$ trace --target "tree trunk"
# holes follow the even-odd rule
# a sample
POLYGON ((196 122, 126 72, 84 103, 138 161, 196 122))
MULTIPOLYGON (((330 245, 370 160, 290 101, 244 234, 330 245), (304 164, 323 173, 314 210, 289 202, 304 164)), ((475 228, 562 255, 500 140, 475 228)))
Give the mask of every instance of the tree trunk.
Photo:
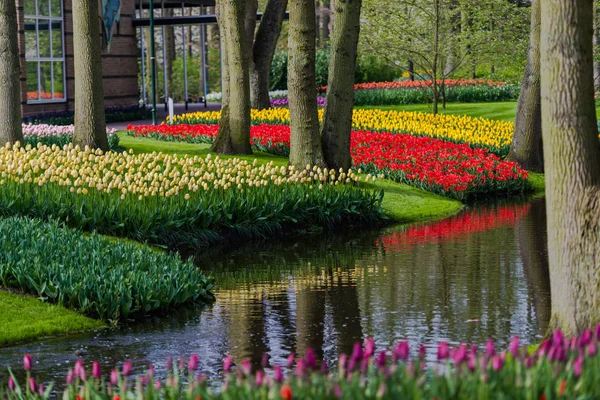
POLYGON ((600 60, 599 62, 600 54, 600 8, 597 0, 594 3, 594 34, 593 38, 594 52, 594 83, 596 91, 600 88, 600 60))
POLYGON ((23 145, 23 137, 21 121, 21 103, 20 80, 19 50, 18 45, 16 4, 14 0, 0 0, 0 145, 11 143, 19 142, 23 145))
MULTIPOLYGON (((175 100, 176 95, 173 89, 173 64, 176 57, 175 41, 174 30, 173 26, 165 26, 165 46, 166 70, 167 92, 169 96, 175 100)), ((167 17, 173 17, 174 13, 172 8, 166 8, 165 11, 167 17)), ((167 100, 165 98, 165 103, 167 100)))
POLYGON ((360 16, 362 4, 362 0, 335 0, 334 4, 337 23, 334 28, 332 41, 327 94, 327 100, 321 133, 324 157, 328 167, 336 170, 341 169, 348 170, 351 166, 350 140, 352 125, 352 115, 354 103, 354 83, 359 35, 360 31, 360 16))
POLYGON ((433 6, 434 18, 434 36, 433 51, 432 80, 433 102, 433 114, 438 114, 438 95, 437 72, 439 57, 439 52, 440 16, 440 7, 439 0, 434 0, 433 6))
POLYGON ((541 0, 533 0, 531 8, 531 30, 527 64, 521 88, 516 117, 513 139, 507 159, 516 162, 524 169, 542 173, 544 169, 543 148, 541 121, 541 98, 540 75, 540 56, 541 0))
POLYGON ((288 77, 291 137, 290 144, 290 164, 298 168, 303 168, 307 165, 318 165, 325 166, 324 162, 319 131, 316 85, 316 66, 316 25, 315 0, 290 0, 289 43, 288 77))
POLYGON ((408 60, 408 70, 410 82, 415 80, 414 65, 414 61, 410 60, 408 60))
MULTIPOLYGON (((188 52, 187 56, 190 58, 194 57, 193 56, 193 34, 192 30, 193 26, 190 25, 185 27, 186 31, 186 36, 187 52, 188 52)), ((191 16, 192 14, 192 8, 188 7, 185 12, 186 16, 191 16)))
POLYGON ((321 15, 320 8, 324 6, 320 1, 316 1, 315 4, 316 5, 315 10, 317 32, 316 39, 316 43, 318 48, 322 47, 322 43, 320 35, 321 31, 320 32, 321 20, 321 15))
POLYGON ((271 66, 282 27, 288 0, 269 0, 264 13, 255 38, 253 49, 253 61, 250 72, 251 86, 251 102, 252 108, 259 109, 271 108, 269 94, 271 66))
POLYGON ((72 12, 73 20, 73 42, 75 83, 75 99, 74 103, 75 113, 74 119, 75 123, 73 139, 73 144, 82 147, 99 148, 103 150, 108 150, 104 105, 104 98, 100 35, 98 5, 97 1, 74 0, 72 12))
POLYGON ((249 73, 249 50, 248 39, 245 27, 246 12, 244 0, 219 0, 218 5, 219 10, 217 14, 219 19, 220 32, 223 43, 223 103, 220 129, 216 140, 211 150, 221 154, 252 154, 250 142, 250 96, 249 73))
POLYGON ((321 47, 325 48, 330 38, 330 32, 329 28, 330 24, 330 19, 331 12, 335 12, 334 8, 335 4, 334 0, 330 0, 332 7, 331 9, 325 5, 319 8, 319 12, 320 14, 319 18, 320 28, 320 43, 321 47))
POLYGON ((600 322, 600 187, 600 148, 594 102, 592 37, 593 33, 593 0, 542 0, 541 5, 541 95, 543 143, 547 187, 546 192, 548 231, 549 265, 552 297, 552 313, 550 329, 560 328, 568 335, 574 335, 600 322))

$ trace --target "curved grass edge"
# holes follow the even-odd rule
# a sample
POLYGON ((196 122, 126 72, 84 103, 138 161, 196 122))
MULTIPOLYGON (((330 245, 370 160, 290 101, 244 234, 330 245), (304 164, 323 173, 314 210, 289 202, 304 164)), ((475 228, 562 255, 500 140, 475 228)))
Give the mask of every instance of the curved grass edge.
MULTIPOLYGON (((461 202, 447 198, 407 185, 398 183, 385 179, 369 185, 379 189, 383 189, 385 194, 383 200, 382 206, 384 213, 390 222, 407 223, 441 218, 453 215, 460 211, 464 206, 461 202)), ((136 153, 150 153, 154 151, 160 152, 204 156, 210 153, 210 144, 194 144, 182 142, 168 142, 154 139, 134 137, 127 135, 126 131, 119 131, 120 145, 127 150, 131 149, 136 153)), ((278 166, 284 166, 288 164, 288 158, 261 152, 256 152, 250 156, 237 156, 237 158, 252 160, 256 159, 258 163, 267 163, 271 161, 278 166)), ((219 155, 220 158, 230 158, 230 156, 219 155)))
POLYGON ((42 302, 32 296, 12 293, 0 287, 0 347, 6 346, 42 338, 76 333, 93 330, 102 329, 106 327, 104 322, 86 317, 59 305, 42 302))

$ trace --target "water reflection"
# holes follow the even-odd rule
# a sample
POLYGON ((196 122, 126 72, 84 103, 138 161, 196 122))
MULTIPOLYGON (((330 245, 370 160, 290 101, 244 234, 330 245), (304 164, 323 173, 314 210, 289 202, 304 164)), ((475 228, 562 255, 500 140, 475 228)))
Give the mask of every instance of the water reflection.
POLYGON ((551 312, 545 236, 545 210, 543 200, 522 204, 478 207, 447 220, 425 224, 395 227, 380 231, 352 232, 254 243, 226 252, 213 251, 197 255, 197 264, 217 277, 216 303, 205 310, 184 310, 168 316, 150 318, 142 323, 113 330, 49 340, 0 349, 0 372, 8 363, 19 364, 23 352, 31 352, 40 363, 34 369, 44 372, 46 378, 64 376, 67 364, 77 360, 76 351, 88 359, 99 359, 106 368, 125 359, 132 359, 139 368, 150 363, 162 366, 165 356, 200 353, 202 370, 212 377, 218 376, 221 359, 228 353, 236 359, 249 358, 258 365, 264 352, 270 352, 272 363, 282 363, 290 352, 302 353, 310 346, 330 364, 340 352, 348 352, 355 341, 372 335, 382 348, 405 338, 432 347, 442 340, 483 344, 488 337, 495 337, 504 345, 512 335, 518 335, 526 342, 535 342, 544 332, 551 312))

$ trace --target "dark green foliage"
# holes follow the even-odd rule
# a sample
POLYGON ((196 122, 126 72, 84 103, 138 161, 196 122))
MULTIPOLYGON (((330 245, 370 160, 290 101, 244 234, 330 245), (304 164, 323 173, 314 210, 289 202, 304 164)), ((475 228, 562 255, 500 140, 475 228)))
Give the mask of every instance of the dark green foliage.
MULTIPOLYGON (((355 106, 407 105, 405 104, 427 104, 432 102, 433 96, 433 92, 431 88, 400 88, 396 89, 381 89, 355 90, 355 106)), ((520 89, 518 85, 509 84, 496 86, 492 85, 455 86, 446 88, 446 98, 447 102, 473 103, 477 102, 495 102, 511 100, 517 100, 520 89)))
MULTIPOLYGON (((56 145, 62 147, 71 143, 72 141, 72 135, 51 135, 47 136, 25 136, 25 145, 29 144, 33 147, 36 147, 38 143, 49 146, 56 145)), ((119 147, 119 138, 117 134, 108 135, 109 148, 114 150, 119 147)))
POLYGON ((148 313, 195 301, 209 301, 211 297, 212 280, 207 277, 189 261, 185 262, 177 255, 163 253, 138 244, 110 240, 95 234, 87 236, 78 231, 66 228, 55 222, 43 222, 22 217, 0 218, 0 234, 2 238, 0 256, 0 285, 38 296, 88 315, 110 320, 148 313))

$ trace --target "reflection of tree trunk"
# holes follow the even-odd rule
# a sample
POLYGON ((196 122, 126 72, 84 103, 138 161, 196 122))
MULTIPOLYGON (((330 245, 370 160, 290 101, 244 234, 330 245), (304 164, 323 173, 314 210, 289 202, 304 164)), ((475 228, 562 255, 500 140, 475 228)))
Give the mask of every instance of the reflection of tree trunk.
MULTIPOLYGON (((362 341, 363 334, 362 329, 360 309, 356 282, 341 282, 339 277, 334 276, 331 270, 329 272, 329 279, 333 281, 331 288, 327 293, 328 301, 331 306, 331 312, 333 319, 333 325, 336 332, 338 332, 338 344, 337 353, 351 353, 354 343, 362 341)), ((352 279, 352 272, 350 271, 344 274, 350 279, 352 279)))
MULTIPOLYGON (((321 47, 325 47, 329 41, 330 35, 330 8, 324 5, 324 6, 319 8, 319 16, 320 16, 319 20, 320 26, 318 25, 320 29, 320 43, 321 47)), ((330 1, 333 2, 333 0, 330 1)))
POLYGON ((253 365, 260 365, 261 360, 264 353, 268 352, 267 342, 265 339, 267 334, 265 324, 266 316, 264 312, 264 305, 262 299, 251 299, 251 297, 258 295, 251 289, 247 292, 237 293, 249 298, 243 306, 238 306, 238 312, 231 314, 231 323, 229 335, 233 357, 238 361, 249 358, 253 365))
POLYGON ((297 344, 296 337, 296 327, 289 301, 287 291, 284 291, 271 296, 272 307, 272 311, 278 318, 278 320, 282 327, 283 334, 281 340, 284 342, 283 347, 291 352, 295 349, 297 344))
POLYGON ((536 201, 532 206, 531 212, 518 223, 515 230, 519 247, 519 251, 523 264, 523 269, 527 284, 530 300, 532 301, 535 313, 538 324, 544 332, 549 323, 551 314, 550 303, 550 284, 548 268, 547 243, 547 238, 545 226, 546 222, 546 208, 544 200, 536 201))
POLYGON ((320 358, 324 355, 322 352, 324 341, 325 295, 324 291, 313 288, 305 288, 297 291, 296 296, 296 317, 297 339, 297 354, 304 355, 309 348, 315 350, 320 358))

